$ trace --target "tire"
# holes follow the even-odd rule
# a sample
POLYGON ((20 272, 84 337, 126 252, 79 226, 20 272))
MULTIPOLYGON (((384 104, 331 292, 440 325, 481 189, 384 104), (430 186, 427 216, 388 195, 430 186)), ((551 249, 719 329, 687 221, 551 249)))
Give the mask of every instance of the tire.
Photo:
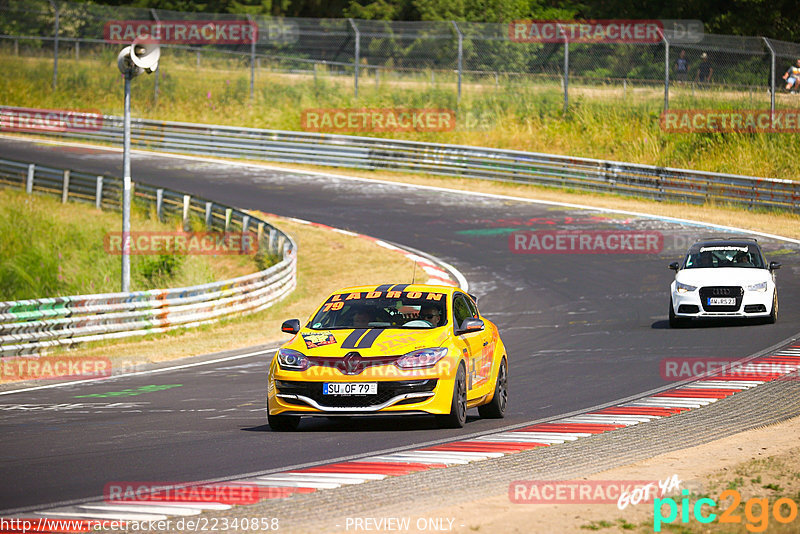
POLYGON ((455 381, 450 413, 446 415, 436 415, 437 424, 441 428, 462 428, 466 422, 467 403, 466 384, 466 372, 463 364, 461 364, 458 369, 455 381))
POLYGON ((669 326, 672 328, 678 328, 683 327, 685 323, 683 319, 676 317, 674 310, 672 299, 670 297, 669 310, 669 326))
POLYGON ((300 416, 272 415, 268 413, 268 424, 273 431, 280 432, 294 431, 298 428, 300 421, 300 416))
POLYGON ((773 299, 772 310, 770 314, 766 319, 766 324, 773 324, 777 322, 779 309, 778 308, 778 301, 777 290, 775 290, 773 299))
POLYGON ((504 418, 505 409, 506 409, 508 393, 507 374, 507 366, 505 357, 503 358, 500 365, 494 392, 492 399, 489 403, 478 407, 479 414, 481 418, 490 419, 497 419, 504 418))

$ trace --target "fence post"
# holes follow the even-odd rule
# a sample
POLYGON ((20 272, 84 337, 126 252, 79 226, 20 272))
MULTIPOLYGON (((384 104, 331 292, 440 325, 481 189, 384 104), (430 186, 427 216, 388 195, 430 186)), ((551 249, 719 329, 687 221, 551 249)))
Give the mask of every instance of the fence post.
POLYGON ((248 14, 247 17, 248 21, 251 25, 251 38, 250 61, 250 100, 252 101, 254 94, 255 64, 256 64, 256 36, 257 32, 252 31, 252 26, 256 25, 253 20, 252 16, 248 14))
POLYGON ((244 215, 242 219, 242 233, 246 233, 248 230, 249 225, 250 221, 250 216, 246 215, 244 215))
POLYGON ((227 232, 229 231, 230 223, 231 223, 232 209, 230 208, 226 208, 225 213, 225 222, 224 231, 227 232))
POLYGON ((80 41, 76 39, 75 42, 75 57, 76 61, 79 61, 80 59, 80 41))
POLYGON ((462 80, 463 58, 463 35, 456 21, 451 21, 457 33, 458 41, 458 55, 457 74, 458 78, 457 87, 458 99, 460 102, 462 87, 462 80))
POLYGON ((27 195, 32 193, 34 178, 35 168, 35 164, 29 164, 27 172, 26 189, 27 195))
POLYGON ((664 43, 665 49, 665 75, 664 98, 664 112, 668 111, 669 107, 669 63, 670 49, 669 42, 666 37, 663 31, 660 30, 661 35, 664 43))
POLYGON ((14 50, 15 56, 19 56, 19 39, 14 39, 14 50))
POLYGON ((96 178, 96 209, 102 209, 103 187, 103 176, 99 175, 96 178))
POLYGON ((183 226, 184 230, 187 230, 189 223, 189 212, 191 199, 191 195, 183 195, 183 226))
POLYGON ((160 188, 156 190, 156 210, 157 220, 162 221, 163 205, 163 195, 164 189, 160 188))
POLYGON ((52 87, 54 91, 57 85, 58 71, 58 65, 59 23, 60 25, 58 7, 53 0, 48 0, 54 12, 54 57, 53 78, 52 87))
POLYGON ((64 170, 63 173, 62 199, 62 203, 66 203, 68 200, 69 189, 70 177, 70 170, 64 170))
MULTIPOLYGON (((161 68, 159 64, 156 69, 155 75, 154 86, 154 105, 157 105, 158 101, 159 91, 159 85, 161 68)), ((151 8, 150 11, 153 17, 156 22, 158 27, 160 28, 160 20, 154 8, 151 8)))
POLYGON ((359 67, 360 59, 360 33, 357 26, 352 18, 347 18, 352 28, 355 33, 355 46, 354 69, 354 95, 357 99, 358 95, 359 67))
POLYGON ((771 60, 770 65, 770 103, 771 121, 774 117, 775 105, 775 93, 776 89, 775 82, 776 73, 775 68, 775 53, 774 49, 769 41, 766 37, 762 37, 770 53, 771 60))
POLYGON ((207 201, 205 205, 205 225, 207 230, 210 231, 212 230, 212 226, 213 222, 212 217, 213 202, 207 201))
POLYGON ((568 109, 568 80, 569 58, 569 43, 567 35, 562 26, 559 23, 558 26, 563 35, 564 39, 564 53, 563 76, 564 105, 564 112, 566 113, 568 109))
POLYGON ((196 67, 199 68, 200 68, 201 59, 200 58, 200 51, 198 48, 196 51, 196 67))

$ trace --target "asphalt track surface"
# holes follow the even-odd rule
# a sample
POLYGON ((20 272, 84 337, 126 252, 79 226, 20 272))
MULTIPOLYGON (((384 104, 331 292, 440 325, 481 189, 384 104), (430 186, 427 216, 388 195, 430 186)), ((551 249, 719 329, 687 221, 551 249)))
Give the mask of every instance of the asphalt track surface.
MULTIPOLYGON (((693 238, 722 232, 655 219, 361 181, 179 158, 133 154, 133 179, 195 194, 226 204, 319 222, 403 244, 431 253, 454 265, 465 274, 484 314, 498 324, 510 358, 510 398, 506 420, 480 420, 475 409, 463 430, 438 430, 429 418, 405 419, 374 418, 348 422, 305 419, 297 433, 272 433, 266 424, 264 408, 268 354, 169 372, 0 396, 0 510, 26 509, 40 505, 102 495, 104 485, 113 481, 173 481, 202 480, 268 470, 470 434, 583 409, 668 385, 659 372, 665 357, 745 357, 795 334, 800 320, 800 246, 760 238, 768 258, 785 264, 778 276, 781 317, 776 325, 707 324, 675 331, 667 327, 668 287, 673 274, 665 265, 680 258, 693 238), (586 230, 652 230, 664 234, 664 251, 654 254, 513 254, 508 247, 512 230, 586 230), (134 390, 135 395, 101 396, 124 390, 134 390)), ((89 172, 121 175, 121 153, 0 139, 0 157, 89 172)))

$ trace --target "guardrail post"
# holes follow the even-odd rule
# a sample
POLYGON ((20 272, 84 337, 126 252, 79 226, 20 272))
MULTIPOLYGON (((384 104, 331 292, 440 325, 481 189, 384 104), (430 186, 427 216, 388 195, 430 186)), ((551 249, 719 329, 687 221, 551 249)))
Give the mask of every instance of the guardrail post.
POLYGON ((250 216, 246 215, 244 215, 242 219, 242 232, 245 233, 249 230, 248 229, 250 221, 250 216))
POLYGON ((351 18, 347 18, 352 28, 355 33, 355 42, 354 65, 354 95, 357 99, 358 95, 359 67, 360 59, 360 33, 353 19, 351 18))
POLYGON ((76 61, 79 61, 80 59, 80 42, 79 40, 75 40, 75 57, 76 61))
POLYGON ((225 211, 225 222, 224 231, 227 232, 229 231, 230 223, 231 223, 232 209, 228 207, 225 211))
POLYGON ((271 228, 270 231, 268 245, 268 249, 271 254, 275 249, 275 245, 276 231, 274 228, 271 228))
POLYGON ((34 176, 35 172, 35 164, 29 164, 27 169, 26 190, 27 194, 31 194, 33 189, 34 176))
POLYGON ((160 188, 156 190, 156 210, 157 220, 162 221, 163 201, 163 195, 164 189, 160 188))
POLYGON ((257 243, 259 243, 259 247, 262 241, 264 232, 264 224, 263 222, 259 222, 257 228, 257 243))
POLYGON ((762 37, 770 53, 770 60, 771 58, 770 67, 770 103, 771 121, 774 117, 775 107, 775 93, 776 89, 775 82, 776 73, 775 66, 775 53, 774 49, 769 41, 766 37, 762 37))
POLYGON ((103 176, 98 175, 96 178, 96 209, 102 209, 103 187, 103 176))
POLYGON ((64 170, 63 173, 62 197, 62 203, 66 203, 68 200, 69 189, 70 175, 70 170, 64 170))
POLYGON ((463 35, 456 21, 451 21, 453 25, 456 30, 458 38, 458 53, 457 74, 458 78, 457 85, 457 95, 458 101, 460 101, 462 88, 462 81, 463 59, 463 35))
POLYGON ((182 216, 183 220, 183 227, 185 231, 189 228, 189 211, 191 199, 191 195, 183 195, 183 212, 182 216))
POLYGON ((205 225, 207 230, 211 232, 213 223, 212 219, 212 215, 213 203, 208 200, 205 204, 205 225))
POLYGON ((19 56, 19 41, 18 39, 14 39, 14 52, 15 56, 19 56))

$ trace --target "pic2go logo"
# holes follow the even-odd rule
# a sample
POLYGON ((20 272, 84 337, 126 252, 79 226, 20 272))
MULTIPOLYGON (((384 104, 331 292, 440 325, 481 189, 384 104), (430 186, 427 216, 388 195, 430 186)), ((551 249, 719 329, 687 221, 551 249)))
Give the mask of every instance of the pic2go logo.
MULTIPOLYGON (((708 524, 718 519, 719 524, 728 523, 738 524, 742 523, 741 516, 735 513, 742 501, 741 494, 736 490, 725 490, 719 496, 718 501, 708 498, 700 498, 692 504, 688 498, 689 490, 684 489, 681 493, 685 496, 681 500, 680 509, 681 523, 688 523, 690 519, 690 512, 699 523, 708 524), (718 503, 732 498, 731 504, 718 515, 710 511, 704 515, 703 505, 707 505, 711 509, 718 507, 718 503)), ((751 532, 765 532, 769 526, 770 514, 778 523, 787 524, 797 519, 798 507, 795 501, 785 497, 776 500, 770 509, 769 499, 763 498, 752 498, 746 501, 744 507, 744 514, 747 521, 746 529, 751 532)), ((661 532, 663 524, 672 524, 678 517, 678 503, 672 498, 656 498, 653 503, 654 511, 654 516, 653 520, 654 532, 661 532), (668 508, 668 514, 664 515, 664 507, 668 508)))

